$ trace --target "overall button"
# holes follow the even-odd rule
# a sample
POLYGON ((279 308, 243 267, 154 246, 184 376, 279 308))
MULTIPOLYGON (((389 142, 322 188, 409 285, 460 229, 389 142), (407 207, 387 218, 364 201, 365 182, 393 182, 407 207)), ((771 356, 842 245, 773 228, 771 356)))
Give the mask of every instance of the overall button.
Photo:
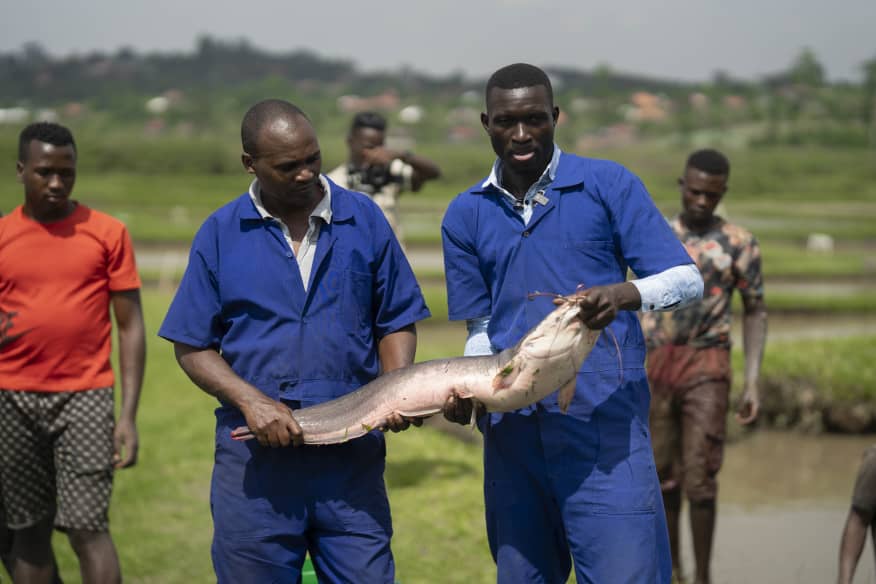
POLYGON ((530 235, 530 231, 528 230, 524 231, 522 233, 523 238, 524 237, 529 237, 530 235))

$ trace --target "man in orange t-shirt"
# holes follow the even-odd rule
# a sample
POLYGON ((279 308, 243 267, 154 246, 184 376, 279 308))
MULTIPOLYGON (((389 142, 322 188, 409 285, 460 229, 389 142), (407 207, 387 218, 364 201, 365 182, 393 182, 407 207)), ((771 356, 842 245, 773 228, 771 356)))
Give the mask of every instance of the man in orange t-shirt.
POLYGON ((12 557, 15 581, 49 582, 52 577, 51 533, 54 526, 66 532, 78 557, 83 582, 120 582, 119 560, 108 527, 108 509, 114 469, 132 466, 137 460, 138 440, 135 420, 145 361, 145 335, 139 292, 140 285, 128 232, 121 222, 70 199, 76 176, 76 145, 69 130, 56 124, 44 122, 28 125, 20 134, 17 175, 25 190, 24 203, 0 219, 0 488, 6 513, 6 526, 13 531, 12 557), (113 389, 114 377, 110 362, 112 328, 110 306, 118 327, 122 402, 118 422, 114 421, 113 389))

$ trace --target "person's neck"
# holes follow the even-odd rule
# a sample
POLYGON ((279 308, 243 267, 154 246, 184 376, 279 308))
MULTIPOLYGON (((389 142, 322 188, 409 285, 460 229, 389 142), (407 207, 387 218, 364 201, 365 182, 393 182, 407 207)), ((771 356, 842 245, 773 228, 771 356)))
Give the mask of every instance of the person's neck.
POLYGON ((518 200, 522 200, 531 186, 538 180, 541 174, 530 173, 522 174, 512 172, 507 167, 503 167, 502 171, 501 182, 502 187, 515 196, 518 200))
POLYGON ((279 198, 268 195, 262 192, 262 203, 265 209, 271 216, 279 219, 291 228, 295 226, 306 228, 309 224, 309 217, 313 211, 325 195, 323 191, 320 183, 317 183, 310 195, 305 199, 297 201, 285 201, 279 198))
POLYGON ((77 207, 77 202, 68 199, 66 207, 62 212, 56 213, 41 213, 27 205, 23 205, 23 211, 26 216, 39 223, 46 224, 58 222, 66 219, 71 216, 77 207))
POLYGON ((690 217, 685 213, 681 213, 681 222, 687 230, 697 234, 703 234, 713 229, 717 225, 720 220, 718 216, 714 215, 709 216, 708 218, 701 221, 692 221, 690 217))

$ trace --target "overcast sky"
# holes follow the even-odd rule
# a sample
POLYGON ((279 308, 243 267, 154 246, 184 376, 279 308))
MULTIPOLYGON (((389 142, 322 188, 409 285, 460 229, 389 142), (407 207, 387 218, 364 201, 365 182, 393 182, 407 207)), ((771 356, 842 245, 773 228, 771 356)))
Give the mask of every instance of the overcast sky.
POLYGON ((305 48, 324 56, 351 59, 361 70, 392 69, 405 65, 434 74, 461 72, 470 77, 481 77, 510 62, 524 61, 539 65, 560 65, 588 69, 604 63, 619 71, 688 80, 708 80, 717 69, 748 80, 787 68, 804 47, 812 48, 831 79, 860 80, 860 64, 876 55, 876 0, 457 0, 352 0, 340 2, 331 0, 155 0, 149 3, 137 0, 4 0, 0 28, 0 51, 18 50, 25 42, 36 41, 55 56, 96 50, 113 51, 125 45, 140 51, 191 51, 199 34, 227 40, 245 38, 258 48, 281 52, 305 48))

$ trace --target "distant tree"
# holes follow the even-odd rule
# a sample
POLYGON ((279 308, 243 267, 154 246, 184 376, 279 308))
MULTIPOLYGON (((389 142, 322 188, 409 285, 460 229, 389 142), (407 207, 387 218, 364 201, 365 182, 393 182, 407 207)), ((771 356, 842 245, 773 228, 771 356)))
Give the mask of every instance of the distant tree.
POLYGON ((793 63, 788 73, 790 80, 798 84, 815 88, 823 86, 825 82, 825 73, 823 67, 816 57, 813 51, 807 47, 800 54, 793 63))
POLYGON ((864 73, 863 90, 864 97, 863 106, 863 118, 869 129, 869 142, 871 147, 876 147, 876 56, 863 64, 862 67, 864 73))
POLYGON ((594 87, 594 92, 595 96, 603 98, 608 96, 611 92, 612 88, 612 80, 614 73, 611 67, 608 63, 600 63, 593 69, 594 87))
POLYGON ((28 67, 38 68, 47 64, 51 61, 51 57, 42 46, 42 45, 35 41, 23 43, 21 52, 25 66, 28 67))

